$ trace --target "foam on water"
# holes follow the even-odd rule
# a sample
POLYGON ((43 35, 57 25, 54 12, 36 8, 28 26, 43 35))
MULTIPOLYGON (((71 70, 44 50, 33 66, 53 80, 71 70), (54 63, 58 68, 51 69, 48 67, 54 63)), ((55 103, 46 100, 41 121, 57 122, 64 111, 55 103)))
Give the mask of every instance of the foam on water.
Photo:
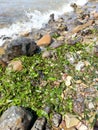
POLYGON ((13 39, 17 37, 19 33, 28 31, 30 32, 32 28, 40 29, 43 26, 49 21, 49 18, 50 14, 54 13, 55 15, 55 19, 56 19, 61 15, 66 12, 74 11, 73 10, 70 6, 71 2, 75 2, 78 5, 82 5, 83 7, 83 3, 84 4, 88 1, 86 0, 72 0, 70 3, 66 4, 60 9, 58 11, 54 10, 51 10, 47 12, 43 13, 37 10, 36 10, 32 12, 26 12, 25 14, 27 18, 27 21, 15 23, 13 24, 9 27, 0 29, 0 46, 2 46, 5 41, 4 42, 3 37, 12 37, 13 39))

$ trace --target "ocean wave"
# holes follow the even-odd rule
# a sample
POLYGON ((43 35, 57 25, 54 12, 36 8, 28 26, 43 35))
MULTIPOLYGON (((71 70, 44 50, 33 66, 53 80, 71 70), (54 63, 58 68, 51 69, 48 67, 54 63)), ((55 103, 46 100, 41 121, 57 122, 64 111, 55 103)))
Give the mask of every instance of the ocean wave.
POLYGON ((32 29, 33 28, 39 29, 45 25, 49 20, 50 13, 51 14, 55 14, 55 19, 58 19, 58 17, 66 12, 74 11, 73 10, 73 8, 69 5, 72 3, 76 3, 78 5, 82 5, 82 6, 88 1, 86 0, 74 0, 70 1, 67 5, 66 3, 61 9, 57 10, 51 10, 47 12, 43 13, 37 10, 33 11, 34 12, 28 11, 30 12, 25 12, 25 17, 27 17, 27 20, 23 22, 24 21, 12 24, 10 27, 8 27, 0 29, 0 46, 2 46, 5 41, 2 39, 6 36, 7 37, 12 37, 13 39, 17 37, 18 35, 19 34, 25 31, 26 32, 30 32, 32 29))

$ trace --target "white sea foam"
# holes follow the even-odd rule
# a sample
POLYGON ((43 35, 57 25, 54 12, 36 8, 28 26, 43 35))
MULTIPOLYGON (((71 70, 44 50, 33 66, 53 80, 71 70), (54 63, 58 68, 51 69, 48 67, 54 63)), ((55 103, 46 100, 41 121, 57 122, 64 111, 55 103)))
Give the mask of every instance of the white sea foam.
POLYGON ((43 13, 37 10, 36 10, 32 12, 26 12, 25 14, 28 20, 24 21, 25 22, 20 22, 12 24, 10 27, 6 28, 4 28, 0 29, 0 45, 1 47, 4 42, 3 37, 3 36, 15 38, 17 37, 19 33, 26 31, 31 31, 32 28, 36 28, 39 29, 47 23, 49 19, 50 14, 54 13, 55 15, 55 19, 56 19, 61 15, 66 12, 74 11, 73 10, 70 6, 71 2, 73 2, 74 4, 74 2, 79 5, 82 5, 86 3, 88 1, 86 0, 72 0, 69 4, 65 4, 61 9, 57 10, 51 10, 47 12, 43 13))

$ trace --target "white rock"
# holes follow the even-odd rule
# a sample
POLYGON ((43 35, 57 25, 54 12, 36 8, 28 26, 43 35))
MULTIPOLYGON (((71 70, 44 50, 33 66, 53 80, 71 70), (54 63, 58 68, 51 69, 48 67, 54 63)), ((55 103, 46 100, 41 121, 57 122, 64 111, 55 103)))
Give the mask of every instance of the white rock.
POLYGON ((71 76, 67 76, 66 79, 65 84, 66 86, 70 86, 71 84, 72 77, 71 76))
POLYGON ((94 107, 94 105, 91 101, 88 105, 89 109, 93 109, 94 107))
POLYGON ((86 127, 83 123, 79 128, 78 130, 88 130, 87 125, 86 127))
POLYGON ((80 61, 76 64, 75 69, 79 71, 85 66, 85 65, 83 61, 80 61))
MULTIPOLYGON (((76 118, 76 116, 68 114, 67 113, 64 117, 66 123, 66 127, 69 128, 73 127, 78 125, 80 121, 76 118)), ((84 130, 83 128, 82 130, 84 130)))

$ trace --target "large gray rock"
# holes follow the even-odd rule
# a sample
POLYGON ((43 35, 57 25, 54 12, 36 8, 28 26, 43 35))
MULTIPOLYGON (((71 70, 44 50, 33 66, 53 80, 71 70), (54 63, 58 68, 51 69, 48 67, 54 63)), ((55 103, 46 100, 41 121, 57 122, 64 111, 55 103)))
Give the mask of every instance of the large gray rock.
POLYGON ((35 42, 32 40, 28 38, 22 37, 20 37, 16 39, 11 41, 11 43, 9 43, 6 50, 6 54, 8 58, 8 60, 10 60, 16 57, 23 55, 31 56, 35 53, 38 48, 35 42))
POLYGON ((23 108, 21 107, 13 106, 11 107, 3 113, 3 114, 0 119, 0 130, 28 130, 29 127, 33 116, 32 115, 32 114, 23 108))

